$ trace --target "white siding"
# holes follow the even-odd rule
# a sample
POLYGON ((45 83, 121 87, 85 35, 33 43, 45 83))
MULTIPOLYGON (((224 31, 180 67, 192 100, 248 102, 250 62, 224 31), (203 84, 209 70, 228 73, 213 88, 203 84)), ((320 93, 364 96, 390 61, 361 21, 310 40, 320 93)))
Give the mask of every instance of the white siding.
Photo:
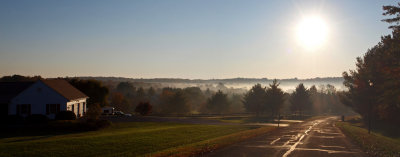
MULTIPOLYGON (((71 110, 71 106, 74 104, 74 113, 78 116, 83 116, 87 109, 82 107, 84 107, 83 103, 85 103, 85 107, 87 107, 86 102, 86 98, 69 101, 61 95, 40 81, 38 81, 32 85, 15 97, 11 101, 9 105, 9 115, 15 115, 17 111, 17 104, 31 104, 31 114, 41 114, 46 115, 46 104, 60 104, 60 111, 71 110), (80 104, 79 113, 78 112, 78 103, 80 104)), ((48 117, 54 119, 56 115, 52 114, 49 114, 48 117)))
POLYGON ((71 101, 67 103, 67 110, 72 111, 72 105, 74 105, 74 110, 73 112, 78 116, 82 116, 85 114, 83 113, 87 111, 86 106, 87 107, 86 100, 86 98, 81 98, 83 99, 79 99, 71 101), (85 102, 85 105, 82 105, 84 104, 85 102), (84 106, 85 106, 85 108, 83 108, 84 106), (79 110, 79 114, 78 111, 78 109, 79 110), (78 108, 79 105, 79 109, 78 108))
MULTIPOLYGON (((17 111, 16 106, 19 104, 31 104, 31 114, 41 114, 46 115, 46 104, 60 104, 60 111, 62 111, 66 110, 66 105, 68 100, 43 83, 40 81, 38 81, 32 85, 19 94, 14 98, 11 101, 9 110, 9 114, 11 115, 15 115, 17 111)), ((52 119, 56 117, 55 116, 54 113, 47 116, 52 119)))

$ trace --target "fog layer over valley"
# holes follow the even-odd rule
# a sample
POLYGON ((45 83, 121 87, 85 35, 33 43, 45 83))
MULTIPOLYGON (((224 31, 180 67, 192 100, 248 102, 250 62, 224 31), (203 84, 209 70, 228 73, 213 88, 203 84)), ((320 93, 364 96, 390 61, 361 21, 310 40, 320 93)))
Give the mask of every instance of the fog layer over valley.
MULTIPOLYGON (((273 79, 261 78, 260 79, 254 78, 243 78, 221 79, 211 79, 207 80, 195 79, 164 78, 143 79, 143 78, 138 79, 136 78, 111 77, 78 77, 84 79, 93 79, 105 82, 129 82, 136 86, 139 86, 144 88, 152 86, 152 87, 159 88, 168 87, 175 88, 198 87, 202 90, 206 90, 208 89, 213 91, 224 90, 228 90, 234 93, 244 93, 248 91, 253 86, 256 84, 260 84, 263 86, 267 86, 272 83, 273 79)), ((324 78, 298 79, 297 78, 289 79, 277 79, 280 83, 280 88, 285 92, 293 92, 295 88, 299 83, 303 83, 306 87, 310 87, 314 85, 319 88, 326 88, 322 86, 329 84, 332 85, 339 91, 346 90, 343 85, 344 78, 340 77, 326 77, 324 78)))

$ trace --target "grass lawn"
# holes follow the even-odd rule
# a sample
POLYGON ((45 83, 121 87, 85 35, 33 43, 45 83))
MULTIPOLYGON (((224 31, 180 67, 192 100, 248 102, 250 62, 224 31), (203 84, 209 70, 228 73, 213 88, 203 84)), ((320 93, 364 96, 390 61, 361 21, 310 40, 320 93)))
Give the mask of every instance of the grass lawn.
POLYGON ((349 137, 362 147, 362 149, 372 156, 378 156, 399 157, 400 155, 400 138, 396 138, 385 136, 382 135, 382 134, 371 132, 371 134, 368 134, 368 130, 359 126, 361 125, 358 123, 343 122, 339 122, 335 124, 349 137))
POLYGON ((253 126, 237 125, 210 125, 188 124, 165 123, 147 122, 127 122, 123 123, 115 123, 109 128, 96 131, 58 135, 36 136, 26 136, 3 138, 0 139, 0 156, 4 157, 9 156, 167 156, 171 155, 178 156, 186 156, 192 153, 199 153, 229 144, 270 131, 275 128, 269 127, 265 127, 261 128, 253 126))

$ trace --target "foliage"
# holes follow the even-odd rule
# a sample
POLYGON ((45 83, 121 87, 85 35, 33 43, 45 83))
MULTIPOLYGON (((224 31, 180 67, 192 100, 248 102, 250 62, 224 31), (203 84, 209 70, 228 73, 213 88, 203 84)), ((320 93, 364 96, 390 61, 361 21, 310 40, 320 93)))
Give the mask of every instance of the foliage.
POLYGON ((205 104, 207 99, 205 95, 199 87, 188 87, 183 89, 184 94, 187 99, 187 103, 190 105, 192 110, 199 111, 202 106, 203 105, 205 104))
POLYGON ((98 118, 100 117, 102 110, 101 112, 101 108, 99 104, 95 104, 91 105, 88 109, 87 114, 86 112, 87 119, 94 120, 100 119, 98 118))
POLYGON ((136 112, 142 115, 143 116, 150 114, 152 110, 152 105, 148 102, 141 102, 136 106, 135 111, 136 112))
POLYGON ((6 118, 2 117, 2 122, 8 124, 22 124, 24 122, 24 118, 22 116, 18 115, 8 115, 6 116, 4 117, 6 118))
POLYGON ((76 114, 72 111, 60 111, 60 112, 56 114, 55 119, 58 120, 75 120, 76 118, 76 114))
POLYGON ((161 101, 161 107, 162 111, 160 112, 167 114, 186 114, 190 112, 191 111, 190 104, 187 103, 187 100, 182 89, 164 88, 162 93, 160 97, 161 101))
POLYGON ((46 115, 38 114, 34 114, 27 116, 25 119, 25 121, 29 124, 40 124, 47 123, 49 120, 47 116, 46 115))
POLYGON ((264 113, 266 106, 265 108, 266 100, 266 88, 261 86, 261 84, 255 84, 244 96, 244 100, 243 102, 244 106, 248 112, 254 113, 258 116, 263 113, 264 113))
POLYGON ((310 111, 312 106, 312 101, 311 101, 309 92, 304 86, 301 82, 296 88, 294 92, 291 94, 290 98, 291 108, 292 112, 299 113, 301 117, 304 111, 310 111))
POLYGON ((10 76, 4 76, 0 78, 0 82, 11 82, 26 81, 36 81, 40 79, 42 79, 42 77, 38 75, 39 76, 32 76, 34 77, 26 76, 17 75, 14 75, 10 76))
POLYGON ((278 87, 279 85, 278 81, 275 79, 272 84, 269 84, 269 88, 267 88, 266 93, 266 105, 270 111, 272 116, 273 116, 277 113, 280 114, 280 111, 285 100, 284 94, 283 90, 278 87))
MULTIPOLYGON (((400 61, 400 31, 397 26, 395 27, 391 27, 393 30, 392 35, 381 37, 381 41, 375 46, 367 51, 363 57, 357 57, 356 70, 351 70, 342 74, 345 80, 344 84, 348 89, 348 91, 342 95, 342 102, 352 108, 364 118, 390 122, 393 124, 400 124, 400 87, 400 61)), ((399 18, 400 12, 398 8, 391 6, 386 6, 383 8, 387 11, 383 15, 397 15, 399 18)), ((383 20, 391 23, 400 21, 397 18, 383 20)))
POLYGON ((118 92, 115 92, 111 94, 111 102, 112 104, 115 108, 117 110, 129 113, 131 111, 130 109, 132 105, 130 104, 133 104, 129 102, 129 101, 122 93, 118 92))
POLYGON ((136 94, 136 87, 134 87, 131 83, 127 82, 120 82, 117 86, 116 90, 121 93, 125 95, 124 96, 130 97, 134 97, 136 94))
POLYGON ((88 101, 87 102, 88 107, 89 107, 94 104, 99 104, 102 106, 104 106, 108 104, 107 100, 109 92, 108 88, 103 85, 102 82, 95 80, 91 80, 71 79, 67 79, 71 85, 72 85, 81 91, 89 97, 88 101))
POLYGON ((212 97, 208 99, 206 107, 211 113, 215 113, 220 114, 228 111, 228 110, 230 106, 230 102, 228 101, 227 94, 224 94, 220 89, 218 92, 213 95, 212 96, 212 97))
POLYGON ((385 15, 396 15, 396 17, 382 20, 383 21, 389 23, 395 23, 395 25, 389 26, 389 28, 399 31, 400 28, 400 3, 398 3, 399 6, 383 6, 383 10, 385 10, 386 11, 382 14, 385 15))

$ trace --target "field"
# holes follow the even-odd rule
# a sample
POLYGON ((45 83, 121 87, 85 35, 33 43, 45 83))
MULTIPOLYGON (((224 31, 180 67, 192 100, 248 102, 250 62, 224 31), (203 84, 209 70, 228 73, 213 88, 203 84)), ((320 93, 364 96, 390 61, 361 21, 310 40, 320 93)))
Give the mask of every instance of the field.
POLYGON ((179 156, 186 156, 192 153, 199 153, 213 149, 273 130, 273 127, 261 127, 242 125, 216 125, 194 124, 163 123, 159 122, 124 122, 122 123, 115 123, 109 128, 97 131, 56 135, 34 136, 25 136, 2 138, 0 140, 0 156, 4 157, 9 156, 166 156, 170 155, 179 156))
POLYGON ((339 122, 335 124, 344 132, 347 137, 349 137, 359 145, 360 145, 363 150, 372 156, 387 156, 389 157, 400 156, 400 138, 396 137, 392 137, 386 136, 380 133, 373 132, 370 134, 368 134, 368 130, 362 127, 361 127, 360 123, 343 122, 339 122))

